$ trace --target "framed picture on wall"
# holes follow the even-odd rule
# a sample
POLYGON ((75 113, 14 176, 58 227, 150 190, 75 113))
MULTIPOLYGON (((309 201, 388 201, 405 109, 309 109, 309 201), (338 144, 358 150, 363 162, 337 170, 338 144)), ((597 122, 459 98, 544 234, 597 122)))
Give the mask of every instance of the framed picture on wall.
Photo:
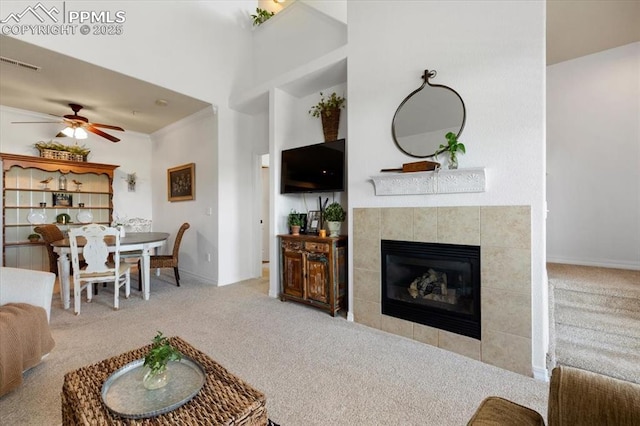
POLYGON ((195 162, 168 169, 167 173, 168 185, 168 201, 172 202, 177 201, 195 200, 195 162))
POLYGON ((306 232, 309 233, 318 233, 318 232, 322 225, 322 215, 321 211, 309 211, 307 215, 307 228, 306 232))

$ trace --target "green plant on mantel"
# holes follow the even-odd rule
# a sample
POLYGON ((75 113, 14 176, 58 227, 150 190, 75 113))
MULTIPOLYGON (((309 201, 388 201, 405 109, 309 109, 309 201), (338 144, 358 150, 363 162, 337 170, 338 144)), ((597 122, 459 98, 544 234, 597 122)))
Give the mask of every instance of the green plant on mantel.
POLYGON ((57 151, 64 151, 79 155, 86 156, 90 153, 90 149, 83 145, 81 146, 77 145, 65 145, 61 143, 53 141, 46 142, 40 141, 35 143, 35 147, 40 151, 47 149, 57 151))
POLYGON ((258 8, 256 8, 256 14, 252 14, 251 16, 253 19, 253 26, 258 26, 265 22, 269 19, 275 15, 275 12, 271 12, 264 9, 258 8))
POLYGON ((346 100, 343 96, 338 96, 334 91, 327 99, 320 91, 321 100, 309 110, 309 114, 310 114, 314 117, 321 117, 321 115, 329 116, 337 109, 344 108, 346 100))
POLYGON ((449 168, 453 169, 457 168, 458 163, 457 156, 458 152, 466 153, 466 149, 463 143, 458 142, 457 135, 452 132, 448 132, 445 136, 447 140, 447 144, 441 144, 439 148, 443 151, 440 152, 448 152, 450 157, 449 162, 449 168))

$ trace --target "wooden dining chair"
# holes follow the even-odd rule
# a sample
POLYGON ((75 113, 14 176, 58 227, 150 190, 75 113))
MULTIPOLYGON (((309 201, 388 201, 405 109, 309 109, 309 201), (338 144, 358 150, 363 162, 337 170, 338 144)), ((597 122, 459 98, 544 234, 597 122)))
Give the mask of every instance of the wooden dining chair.
POLYGON ((57 275, 58 275, 58 255, 54 252, 53 248, 50 243, 60 240, 64 239, 64 235, 62 231, 54 224, 43 224, 35 227, 34 230, 36 233, 40 234, 45 242, 49 260, 49 271, 57 275))
MULTIPOLYGON (((173 268, 177 286, 180 287, 180 279, 178 267, 179 261, 179 248, 185 231, 190 228, 190 223, 183 223, 177 232, 173 247, 173 251, 171 255, 150 255, 150 269, 173 268)), ((142 290, 141 263, 139 259, 138 264, 139 290, 142 290)))
MULTIPOLYGON (((47 254, 48 254, 50 271, 59 277, 58 270, 58 254, 53 249, 51 243, 65 238, 63 232, 54 224, 42 224, 34 228, 35 232, 41 235, 46 244, 47 254)), ((86 264, 82 255, 79 255, 79 263, 81 267, 86 266, 86 264)), ((94 294, 98 294, 98 287, 95 287, 94 294)))
POLYGON ((94 283, 114 282, 114 295, 113 306, 115 310, 119 309, 119 293, 121 287, 125 286, 125 297, 128 298, 130 294, 130 265, 120 262, 120 233, 118 229, 96 224, 89 224, 76 228, 70 229, 69 236, 73 274, 74 296, 74 311, 77 316, 80 312, 82 291, 86 289, 88 302, 92 301, 92 287, 94 283), (83 255, 87 266, 81 269, 79 261, 79 247, 78 242, 79 238, 84 238, 86 242, 83 247, 83 255), (107 238, 114 240, 113 263, 109 262, 110 258, 109 246, 107 242, 107 238))

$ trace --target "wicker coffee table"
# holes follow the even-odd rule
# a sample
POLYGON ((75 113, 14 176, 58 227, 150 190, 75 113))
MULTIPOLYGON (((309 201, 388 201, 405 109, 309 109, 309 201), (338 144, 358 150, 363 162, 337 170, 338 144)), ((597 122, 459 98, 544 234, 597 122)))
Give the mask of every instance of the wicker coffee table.
POLYGON ((101 393, 102 386, 111 374, 128 363, 144 357, 151 345, 145 346, 65 374, 62 392, 62 425, 115 425, 119 424, 136 425, 174 424, 189 425, 267 425, 266 398, 263 394, 232 374, 205 354, 178 337, 172 337, 168 340, 185 355, 198 362, 203 368, 206 374, 206 382, 200 391, 192 400, 172 411, 155 417, 143 419, 125 419, 111 413, 102 402, 101 393))

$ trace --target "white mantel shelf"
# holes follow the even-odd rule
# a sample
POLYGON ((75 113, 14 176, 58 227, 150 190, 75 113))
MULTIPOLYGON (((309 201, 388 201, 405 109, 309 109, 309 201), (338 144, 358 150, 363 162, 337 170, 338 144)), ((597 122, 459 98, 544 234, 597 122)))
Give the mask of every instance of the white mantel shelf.
POLYGON ((454 193, 484 192, 486 184, 484 168, 466 168, 453 170, 443 169, 439 169, 435 171, 423 172, 399 173, 387 173, 380 175, 372 176, 375 189, 375 195, 379 196, 384 195, 408 195, 431 194, 454 193))

